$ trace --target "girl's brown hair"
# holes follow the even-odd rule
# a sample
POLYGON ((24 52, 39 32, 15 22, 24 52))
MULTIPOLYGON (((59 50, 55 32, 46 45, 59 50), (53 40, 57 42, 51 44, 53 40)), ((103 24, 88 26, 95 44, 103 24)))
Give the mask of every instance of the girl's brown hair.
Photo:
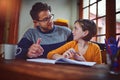
POLYGON ((88 41, 90 41, 91 38, 95 36, 97 32, 97 28, 95 23, 94 22, 94 21, 87 19, 79 19, 77 20, 76 20, 74 24, 77 22, 81 25, 83 31, 88 30, 89 32, 84 38, 83 36, 83 40, 88 41))

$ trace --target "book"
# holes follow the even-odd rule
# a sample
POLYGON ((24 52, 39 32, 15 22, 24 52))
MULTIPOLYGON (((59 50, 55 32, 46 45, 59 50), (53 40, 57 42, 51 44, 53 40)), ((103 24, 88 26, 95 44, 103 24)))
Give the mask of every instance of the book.
POLYGON ((27 61, 37 62, 46 63, 57 64, 61 63, 59 64, 72 64, 81 65, 88 66, 92 66, 96 64, 96 62, 88 62, 78 61, 66 58, 60 58, 55 60, 43 58, 37 58, 33 59, 27 59, 27 61))

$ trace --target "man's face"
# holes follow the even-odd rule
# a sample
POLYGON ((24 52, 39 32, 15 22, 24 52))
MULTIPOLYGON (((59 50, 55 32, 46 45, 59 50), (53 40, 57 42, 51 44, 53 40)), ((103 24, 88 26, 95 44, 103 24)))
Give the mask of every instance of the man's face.
POLYGON ((53 21, 52 20, 54 16, 51 14, 49 10, 45 11, 41 11, 38 15, 39 17, 39 21, 37 21, 40 27, 41 31, 46 32, 50 31, 53 27, 53 21))

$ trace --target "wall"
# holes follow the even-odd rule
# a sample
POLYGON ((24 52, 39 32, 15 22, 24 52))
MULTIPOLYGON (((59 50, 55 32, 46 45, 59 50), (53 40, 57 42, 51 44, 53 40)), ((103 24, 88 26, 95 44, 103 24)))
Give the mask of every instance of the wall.
POLYGON ((55 14, 55 16, 54 20, 58 18, 61 18, 69 20, 69 25, 72 26, 73 26, 74 21, 76 20, 78 15, 77 12, 78 14, 77 9, 77 0, 22 0, 20 15, 19 24, 19 30, 18 39, 19 41, 27 29, 33 27, 33 23, 30 15, 29 14, 30 11, 33 4, 40 1, 42 2, 46 2, 47 3, 52 7, 52 11, 51 13, 55 14))

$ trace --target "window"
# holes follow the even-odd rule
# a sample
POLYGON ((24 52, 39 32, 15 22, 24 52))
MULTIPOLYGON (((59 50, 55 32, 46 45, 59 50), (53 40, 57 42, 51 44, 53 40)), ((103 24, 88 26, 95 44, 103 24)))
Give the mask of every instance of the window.
POLYGON ((83 18, 86 19, 94 20, 94 22, 95 22, 97 26, 97 31, 98 29, 97 34, 98 35, 91 40, 91 41, 95 41, 103 43, 105 38, 105 30, 106 30, 105 26, 106 22, 105 24, 106 15, 106 11, 105 13, 106 9, 106 5, 105 7, 106 1, 104 0, 83 0, 83 18))
MULTIPOLYGON (((118 39, 120 36, 120 4, 119 6, 120 2, 119 0, 116 0, 116 36, 117 34, 116 38, 118 39)), ((119 45, 120 47, 120 42, 119 45)))

